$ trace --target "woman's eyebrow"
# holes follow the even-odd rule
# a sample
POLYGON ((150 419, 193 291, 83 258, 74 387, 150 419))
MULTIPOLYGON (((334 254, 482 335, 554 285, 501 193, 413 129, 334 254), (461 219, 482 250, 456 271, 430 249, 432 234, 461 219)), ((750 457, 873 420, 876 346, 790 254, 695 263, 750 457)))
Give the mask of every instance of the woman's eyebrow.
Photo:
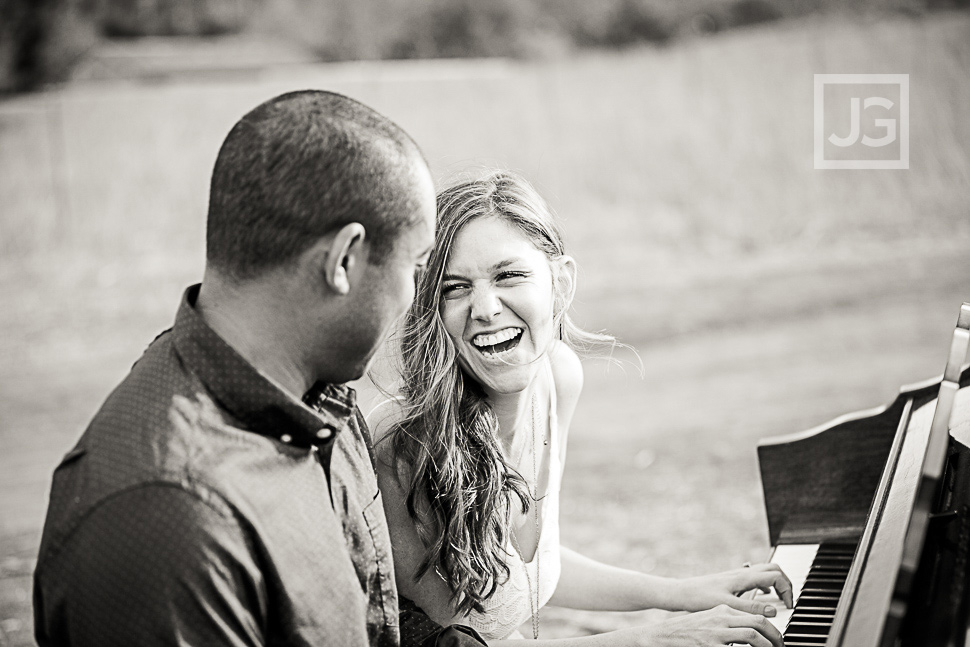
POLYGON ((517 257, 504 260, 500 261, 490 267, 489 272, 493 273, 511 265, 513 265, 519 261, 517 257))
MULTIPOLYGON (((503 269, 509 266, 514 265, 520 261, 520 259, 514 257, 500 261, 492 265, 488 270, 489 273, 494 273, 503 269)), ((467 281, 467 277, 455 274, 447 273, 443 275, 442 281, 467 281)))

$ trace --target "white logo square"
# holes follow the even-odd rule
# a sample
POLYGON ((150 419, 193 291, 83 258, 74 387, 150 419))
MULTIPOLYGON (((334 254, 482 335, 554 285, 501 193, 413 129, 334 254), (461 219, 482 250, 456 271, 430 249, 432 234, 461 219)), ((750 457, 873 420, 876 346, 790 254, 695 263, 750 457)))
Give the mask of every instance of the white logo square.
POLYGON ((814 82, 814 169, 909 169, 909 74, 815 74, 814 82))

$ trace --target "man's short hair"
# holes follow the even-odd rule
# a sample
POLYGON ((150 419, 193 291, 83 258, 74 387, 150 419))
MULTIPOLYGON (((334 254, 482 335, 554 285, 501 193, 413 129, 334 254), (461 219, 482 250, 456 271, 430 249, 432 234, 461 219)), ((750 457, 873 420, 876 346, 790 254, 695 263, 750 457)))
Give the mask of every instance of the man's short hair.
POLYGON ((367 106, 342 95, 321 91, 302 91, 283 94, 260 105, 235 124, 220 149, 211 180, 207 230, 207 264, 234 280, 247 280, 292 261, 324 235, 353 221, 364 225, 373 263, 379 263, 392 248, 399 233, 420 217, 416 187, 417 174, 428 166, 416 144, 400 127, 367 106))

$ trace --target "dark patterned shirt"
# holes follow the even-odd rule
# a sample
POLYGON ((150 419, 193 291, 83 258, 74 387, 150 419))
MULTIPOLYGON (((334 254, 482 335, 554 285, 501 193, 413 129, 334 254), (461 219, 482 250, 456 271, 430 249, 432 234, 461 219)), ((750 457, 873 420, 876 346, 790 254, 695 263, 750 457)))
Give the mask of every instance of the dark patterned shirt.
MULTIPOLYGON (((388 533, 370 455, 369 439, 352 388, 319 384, 299 402, 271 383, 216 334, 193 309, 197 286, 187 290, 172 330, 160 335, 104 404, 80 440, 56 469, 34 583, 35 634, 40 645, 106 646, 117 645, 286 645, 393 646, 399 644, 398 608, 388 533)), ((442 632, 413 608, 404 615, 407 644, 481 644, 461 627, 442 632)))

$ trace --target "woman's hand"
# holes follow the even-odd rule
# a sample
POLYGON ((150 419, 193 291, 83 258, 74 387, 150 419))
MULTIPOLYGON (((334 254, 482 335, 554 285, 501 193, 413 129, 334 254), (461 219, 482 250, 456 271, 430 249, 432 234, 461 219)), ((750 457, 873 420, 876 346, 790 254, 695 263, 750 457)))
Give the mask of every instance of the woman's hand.
POLYGON ((708 610, 672 618, 653 625, 622 631, 616 633, 629 633, 630 644, 645 647, 706 647, 736 644, 757 647, 783 647, 782 635, 764 616, 742 612, 725 605, 720 605, 708 610))
POLYGON ((751 566, 715 574, 678 580, 673 585, 674 589, 669 608, 690 611, 699 611, 723 605, 749 613, 773 616, 777 613, 774 607, 763 602, 737 597, 742 593, 756 589, 766 593, 773 589, 788 609, 793 606, 792 587, 790 580, 776 564, 757 564, 751 566))

